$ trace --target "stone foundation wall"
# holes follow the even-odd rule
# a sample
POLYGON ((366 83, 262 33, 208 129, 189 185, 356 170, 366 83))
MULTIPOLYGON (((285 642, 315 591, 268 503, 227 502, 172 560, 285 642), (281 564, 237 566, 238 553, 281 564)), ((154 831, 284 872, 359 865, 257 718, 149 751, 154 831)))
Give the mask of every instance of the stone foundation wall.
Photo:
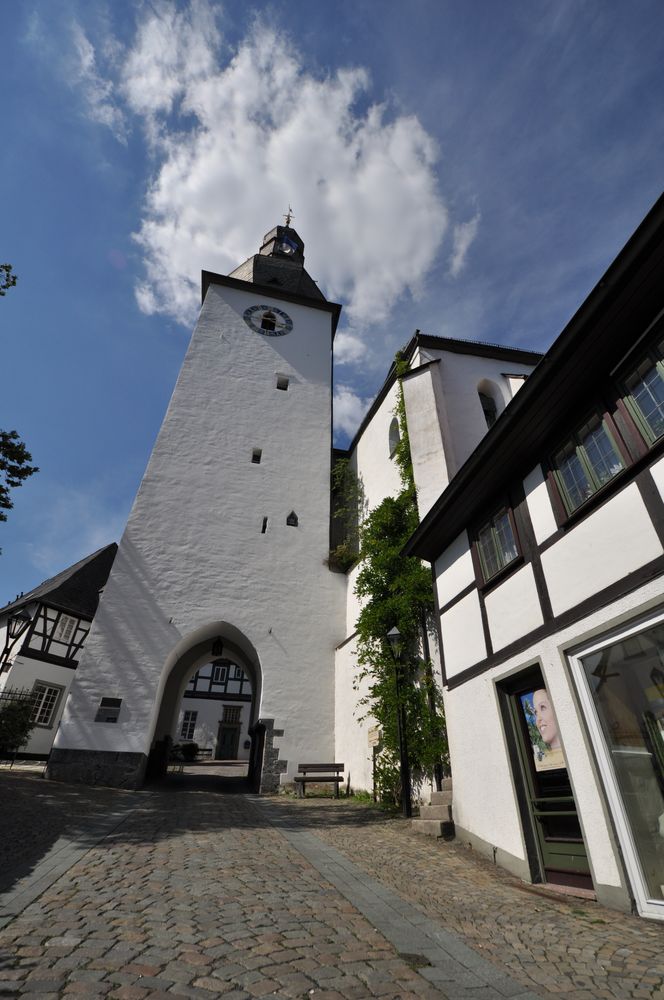
POLYGON ((140 788, 144 779, 147 760, 146 754, 72 749, 62 749, 54 748, 50 754, 46 774, 49 779, 69 783, 80 783, 130 789, 140 788))
POLYGON ((280 775, 286 772, 288 761, 279 759, 279 748, 274 746, 274 739, 284 735, 284 730, 274 729, 274 720, 270 719, 260 720, 265 729, 263 760, 260 788, 260 793, 272 793, 278 791, 280 784, 280 775))

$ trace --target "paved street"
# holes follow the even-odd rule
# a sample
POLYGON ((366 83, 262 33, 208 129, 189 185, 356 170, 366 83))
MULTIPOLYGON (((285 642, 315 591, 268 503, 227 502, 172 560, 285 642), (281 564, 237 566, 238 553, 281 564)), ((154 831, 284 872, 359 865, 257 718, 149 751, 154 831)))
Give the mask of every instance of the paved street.
POLYGON ((664 997, 664 927, 609 911, 588 900, 553 897, 521 884, 464 847, 420 838, 401 820, 387 819, 373 809, 327 799, 258 798, 230 793, 229 778, 209 773, 196 780, 176 775, 168 788, 133 793, 59 785, 5 770, 0 771, 0 821, 4 894, 0 903, 0 997, 208 998, 221 995, 230 1000, 267 996, 318 998, 474 998, 478 1000, 576 998, 664 997))

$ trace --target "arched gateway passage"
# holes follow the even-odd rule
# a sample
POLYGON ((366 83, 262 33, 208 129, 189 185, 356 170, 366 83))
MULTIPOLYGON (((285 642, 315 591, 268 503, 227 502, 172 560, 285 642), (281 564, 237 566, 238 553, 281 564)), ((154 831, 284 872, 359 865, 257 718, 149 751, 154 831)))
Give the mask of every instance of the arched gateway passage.
MULTIPOLYGON (((258 719, 261 700, 262 676, 258 655, 252 644, 240 630, 226 622, 218 621, 202 627, 184 637, 168 657, 163 669, 156 705, 147 776, 150 781, 166 774, 169 748, 172 743, 185 692, 190 694, 184 701, 187 706, 191 703, 192 679, 199 673, 214 678, 216 670, 221 677, 227 669, 226 664, 232 664, 243 674, 245 687, 250 686, 252 698, 247 705, 249 713, 248 735, 250 742, 248 773, 249 787, 256 791, 262 790, 263 765, 266 725, 258 719)), ((224 751, 217 742, 214 756, 224 756, 224 751)), ((221 726, 218 739, 223 740, 225 727, 221 726)))

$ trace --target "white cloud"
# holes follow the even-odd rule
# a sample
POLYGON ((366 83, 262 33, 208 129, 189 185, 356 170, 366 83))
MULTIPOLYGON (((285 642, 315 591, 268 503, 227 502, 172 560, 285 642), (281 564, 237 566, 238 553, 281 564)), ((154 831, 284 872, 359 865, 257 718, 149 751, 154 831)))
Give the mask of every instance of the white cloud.
POLYGON ((110 128, 117 140, 125 145, 127 140, 127 131, 124 115, 113 99, 113 84, 101 76, 98 70, 95 49, 78 24, 74 23, 72 30, 75 58, 74 82, 79 86, 85 97, 88 116, 93 120, 110 128))
POLYGON ((342 330, 336 334, 334 342, 334 360, 336 364, 352 364, 360 360, 367 352, 367 346, 361 337, 347 330, 342 330))
POLYGON ((454 279, 461 272, 466 262, 466 258, 471 245, 477 234, 480 224, 481 213, 477 212, 468 222, 460 222, 456 224, 452 233, 452 252, 450 256, 450 273, 454 279))
POLYGON ((453 231, 453 243, 452 250, 449 261, 449 273, 456 278, 464 267, 468 251, 477 234, 481 217, 479 211, 472 219, 467 222, 455 224, 453 231))
MULTIPOLYGON (((295 208, 294 224, 306 243, 307 268, 330 298, 344 300, 350 319, 365 325, 383 321, 403 293, 417 294, 435 258, 447 226, 447 212, 436 183, 437 144, 414 116, 395 115, 378 103, 360 111, 359 104, 368 100, 371 84, 364 69, 342 69, 326 77, 305 70, 299 53, 282 34, 257 22, 230 58, 222 57, 222 44, 213 6, 202 0, 183 6, 166 1, 146 6, 135 36, 115 76, 115 93, 123 97, 127 112, 141 121, 157 163, 135 239, 143 252, 145 279, 137 290, 138 303, 145 312, 162 312, 189 326, 198 305, 200 269, 228 272, 259 248, 262 234, 278 222, 289 203, 295 208)), ((94 54, 79 42, 91 115, 114 126, 110 93, 96 77, 94 54)))
POLYGON ((333 402, 334 430, 342 432, 352 438, 357 430, 372 401, 371 398, 363 398, 358 395, 348 386, 340 385, 335 389, 333 402))

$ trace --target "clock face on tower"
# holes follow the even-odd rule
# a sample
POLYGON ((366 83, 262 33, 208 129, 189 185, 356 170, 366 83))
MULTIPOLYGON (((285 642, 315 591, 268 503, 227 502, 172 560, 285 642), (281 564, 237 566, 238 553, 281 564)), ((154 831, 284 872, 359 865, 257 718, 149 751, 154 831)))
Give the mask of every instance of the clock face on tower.
POLYGON ((285 335, 291 332, 293 328, 293 321, 285 312, 273 306, 261 304, 252 306, 246 309, 243 314, 244 320, 253 331, 262 335, 275 337, 285 335))

